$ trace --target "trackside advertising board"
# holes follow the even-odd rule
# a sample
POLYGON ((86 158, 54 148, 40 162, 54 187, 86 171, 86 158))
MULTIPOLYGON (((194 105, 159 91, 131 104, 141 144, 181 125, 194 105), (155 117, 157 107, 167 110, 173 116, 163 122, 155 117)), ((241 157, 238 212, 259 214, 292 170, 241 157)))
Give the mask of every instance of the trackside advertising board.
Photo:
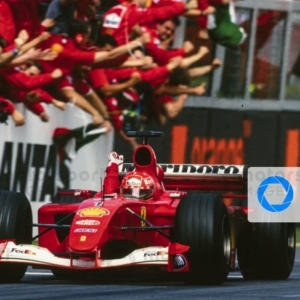
POLYGON ((44 106, 51 118, 48 123, 44 123, 35 115, 17 105, 18 109, 25 115, 26 121, 25 126, 15 127, 11 118, 9 118, 7 124, 0 124, 0 189, 24 192, 30 201, 34 210, 32 215, 36 216, 36 209, 41 205, 51 201, 58 189, 83 189, 100 190, 100 179, 107 165, 107 154, 112 150, 113 132, 105 134, 91 124, 91 117, 83 111, 72 105, 68 104, 66 110, 62 111, 52 106, 44 106))
MULTIPOLYGON (((186 107, 175 120, 170 120, 163 126, 158 126, 155 122, 147 124, 143 130, 159 130, 164 132, 164 136, 160 138, 152 138, 148 141, 153 146, 156 153, 158 163, 185 164, 247 165, 251 167, 270 167, 274 166, 283 167, 295 167, 300 166, 300 120, 298 112, 243 111, 197 108, 186 107)), ((124 161, 130 163, 132 159, 132 152, 122 140, 115 138, 114 149, 124 155, 124 161)))

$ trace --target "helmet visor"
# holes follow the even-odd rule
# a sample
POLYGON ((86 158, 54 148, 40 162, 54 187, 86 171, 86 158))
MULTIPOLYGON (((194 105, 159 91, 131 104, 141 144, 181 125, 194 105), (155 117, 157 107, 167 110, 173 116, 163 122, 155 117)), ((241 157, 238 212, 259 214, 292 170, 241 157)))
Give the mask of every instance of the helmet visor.
POLYGON ((146 199, 150 198, 153 194, 153 190, 151 189, 144 189, 136 188, 133 188, 129 189, 123 189, 122 192, 124 198, 144 199, 146 199))

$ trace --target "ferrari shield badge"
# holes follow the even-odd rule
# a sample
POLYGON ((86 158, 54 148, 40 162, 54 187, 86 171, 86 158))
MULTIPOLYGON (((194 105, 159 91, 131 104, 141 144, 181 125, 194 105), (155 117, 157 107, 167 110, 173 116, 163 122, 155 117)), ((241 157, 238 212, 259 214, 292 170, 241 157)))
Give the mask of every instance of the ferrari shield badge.
MULTIPOLYGON (((141 209, 141 217, 145 219, 146 219, 147 212, 146 211, 146 207, 142 206, 141 209)), ((146 223, 143 221, 141 221, 141 226, 144 227, 146 226, 146 223)))

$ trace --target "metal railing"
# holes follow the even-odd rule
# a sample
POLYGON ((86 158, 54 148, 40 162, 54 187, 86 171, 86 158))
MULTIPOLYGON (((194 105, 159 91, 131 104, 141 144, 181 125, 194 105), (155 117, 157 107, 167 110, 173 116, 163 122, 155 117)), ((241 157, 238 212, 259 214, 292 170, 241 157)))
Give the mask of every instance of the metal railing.
MULTIPOLYGON (((209 88, 205 96, 190 96, 187 101, 186 106, 191 107, 198 107, 239 110, 300 111, 300 1, 276 0, 245 0, 234 3, 238 19, 244 20, 244 26, 247 22, 247 37, 243 48, 231 49, 216 44, 213 50, 216 56, 223 61, 222 66, 210 75, 209 88), (263 18, 259 21, 262 15, 271 15, 268 26, 263 31, 259 22, 265 23, 263 18), (264 37, 267 28, 270 36, 264 37), (264 39, 264 44, 260 44, 264 39), (277 15, 272 16, 273 12, 277 15)), ((183 26, 188 26, 186 21, 183 26)))

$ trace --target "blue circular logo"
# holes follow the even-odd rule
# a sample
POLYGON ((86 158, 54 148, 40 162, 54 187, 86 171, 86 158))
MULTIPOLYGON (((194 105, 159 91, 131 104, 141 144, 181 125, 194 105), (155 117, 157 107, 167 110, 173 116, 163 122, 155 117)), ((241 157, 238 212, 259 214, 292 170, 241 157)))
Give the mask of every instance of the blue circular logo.
POLYGON ((258 200, 262 207, 271 212, 279 212, 283 211, 289 207, 292 202, 294 194, 293 189, 289 181, 282 177, 278 176, 270 176, 262 181, 259 186, 257 192, 257 196, 258 200), (286 192, 286 196, 282 204, 270 204, 266 198, 264 194, 269 185, 271 185, 272 184, 279 184, 283 187, 286 192))

